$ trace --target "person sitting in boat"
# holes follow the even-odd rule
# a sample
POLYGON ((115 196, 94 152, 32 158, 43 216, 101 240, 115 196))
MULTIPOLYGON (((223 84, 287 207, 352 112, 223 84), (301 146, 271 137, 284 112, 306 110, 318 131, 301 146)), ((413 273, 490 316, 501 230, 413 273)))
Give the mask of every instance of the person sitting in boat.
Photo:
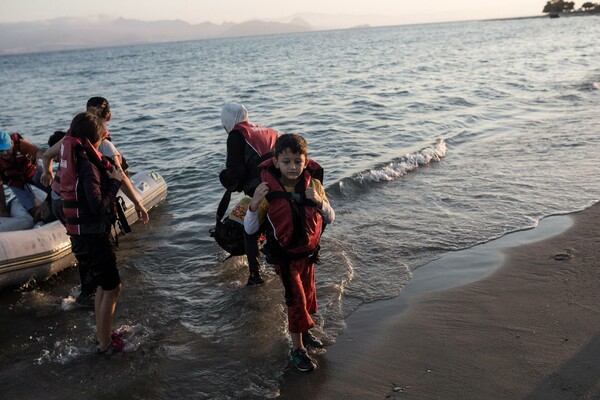
MULTIPOLYGON (((49 189, 40 183, 40 178, 44 169, 36 162, 42 157, 42 152, 37 146, 22 138, 21 134, 15 133, 10 135, 6 132, 0 130, 0 184, 5 184, 10 187, 17 199, 21 204, 31 215, 35 221, 42 220, 48 216, 50 207, 46 202, 36 204, 36 197, 30 185, 34 186, 49 194, 49 189)), ((8 211, 3 185, 0 189, 0 216, 11 216, 8 211)))
MULTIPOLYGON (((223 108, 221 114, 222 126, 228 134, 227 145, 226 168, 221 171, 219 178, 223 187, 232 192, 243 192, 248 196, 252 197, 255 189, 260 182, 258 166, 261 162, 271 157, 278 134, 275 130, 250 123, 247 110, 243 105, 236 103, 226 103, 223 108)), ((265 282, 260 275, 259 252, 259 237, 262 232, 258 231, 250 235, 244 232, 244 242, 249 268, 248 286, 259 285, 265 282)))

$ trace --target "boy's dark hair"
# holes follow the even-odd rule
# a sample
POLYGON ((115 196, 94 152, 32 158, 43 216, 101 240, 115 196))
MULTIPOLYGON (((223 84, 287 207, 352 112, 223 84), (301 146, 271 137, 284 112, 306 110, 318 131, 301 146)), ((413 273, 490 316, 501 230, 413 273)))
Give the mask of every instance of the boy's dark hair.
POLYGON ((102 137, 104 130, 102 123, 96 114, 89 112, 83 112, 76 115, 71 122, 70 129, 71 135, 82 140, 88 139, 92 144, 97 142, 102 137))
POLYGON ((107 99, 103 97, 91 97, 87 102, 86 107, 86 111, 95 113, 98 117, 102 119, 106 119, 110 113, 110 107, 109 103, 107 99))
POLYGON ((274 156, 277 157, 286 150, 288 150, 293 153, 308 156, 308 145, 306 140, 301 136, 297 134, 284 134, 279 136, 275 144, 274 156))
POLYGON ((48 146, 51 147, 59 141, 64 137, 66 133, 63 131, 55 131, 49 138, 47 144, 48 142, 48 146))

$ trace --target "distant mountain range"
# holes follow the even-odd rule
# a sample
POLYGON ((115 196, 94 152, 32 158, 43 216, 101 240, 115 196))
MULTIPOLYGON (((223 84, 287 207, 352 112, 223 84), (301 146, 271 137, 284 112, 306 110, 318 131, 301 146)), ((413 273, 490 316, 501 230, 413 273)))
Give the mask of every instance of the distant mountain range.
MULTIPOLYGON (((227 22, 220 24, 205 22, 198 24, 192 24, 179 20, 143 21, 131 19, 115 18, 104 16, 85 18, 62 18, 44 21, 12 23, 0 23, 0 55, 99 47, 151 43, 155 43, 218 38, 300 32, 329 29, 348 28, 354 26, 365 26, 367 19, 353 16, 327 16, 316 14, 298 14, 279 21, 252 20, 240 23, 227 22)), ((375 24, 384 25, 382 17, 375 24)))

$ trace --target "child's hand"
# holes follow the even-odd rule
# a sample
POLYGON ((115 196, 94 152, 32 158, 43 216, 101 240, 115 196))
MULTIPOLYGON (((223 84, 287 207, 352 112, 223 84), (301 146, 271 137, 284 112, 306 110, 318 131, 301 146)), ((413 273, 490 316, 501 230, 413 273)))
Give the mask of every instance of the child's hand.
POLYGON ((305 195, 307 199, 312 201, 317 205, 318 209, 322 209, 323 204, 323 199, 319 195, 314 188, 310 187, 308 187, 305 191, 305 195))
POLYGON ((263 182, 259 184, 255 190, 254 195, 251 202, 249 206, 250 211, 255 212, 258 208, 258 206, 266 196, 267 195, 269 190, 267 182, 263 182))

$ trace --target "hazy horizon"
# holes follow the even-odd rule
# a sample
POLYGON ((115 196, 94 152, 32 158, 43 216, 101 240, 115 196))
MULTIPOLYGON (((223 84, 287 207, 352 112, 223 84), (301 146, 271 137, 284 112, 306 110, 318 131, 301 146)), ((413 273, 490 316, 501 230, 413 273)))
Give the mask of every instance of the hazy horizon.
MULTIPOLYGON (((148 21, 169 20, 180 20, 193 24, 208 22, 219 24, 226 22, 238 23, 254 19, 267 20, 283 20, 297 14, 319 14, 352 16, 374 25, 385 24, 406 24, 518 17, 541 15, 546 1, 532 0, 507 0, 503 1, 483 0, 461 0, 447 1, 437 0, 421 3, 404 0, 375 0, 368 2, 332 0, 307 0, 303 1, 293 0, 282 2, 274 0, 255 0, 251 8, 247 7, 247 3, 240 0, 211 4, 181 0, 173 0, 166 2, 155 0, 136 1, 106 0, 99 2, 83 2, 72 0, 60 0, 52 3, 45 0, 1 0, 0 5, 0 23, 34 22, 62 18, 96 18, 100 16, 148 21)), ((580 6, 582 2, 576 2, 576 7, 580 6)))

